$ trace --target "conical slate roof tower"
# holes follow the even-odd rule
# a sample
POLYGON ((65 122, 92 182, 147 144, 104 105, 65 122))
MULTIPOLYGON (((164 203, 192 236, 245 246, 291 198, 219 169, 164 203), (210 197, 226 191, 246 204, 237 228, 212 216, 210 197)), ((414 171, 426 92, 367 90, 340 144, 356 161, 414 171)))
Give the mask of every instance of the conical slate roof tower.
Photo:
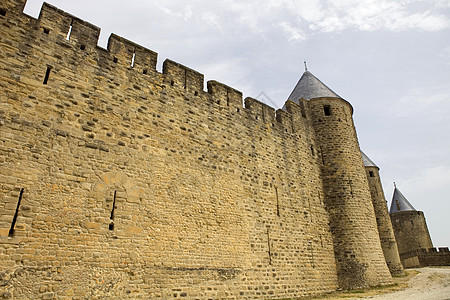
POLYGON ((298 103, 301 98, 308 100, 316 98, 325 97, 329 97, 342 98, 327 86, 315 76, 310 72, 307 69, 303 74, 292 92, 288 98, 288 100, 298 103))
POLYGON ((416 210, 413 206, 399 190, 398 190, 396 186, 395 187, 394 192, 390 209, 391 214, 404 211, 416 211, 416 210))
POLYGON ((304 126, 312 126, 315 133, 311 140, 316 141, 311 144, 311 156, 320 158, 320 169, 324 192, 324 203, 330 217, 330 228, 333 238, 339 286, 345 289, 378 285, 391 283, 390 275, 381 246, 374 209, 364 167, 363 161, 352 118, 353 108, 351 104, 332 90, 306 69, 297 84, 289 96, 285 107, 287 111, 298 118, 298 122, 304 126), (364 217, 360 216, 364 211, 364 217))
POLYGON ((362 150, 361 153, 363 159, 363 163, 365 167, 376 167, 378 169, 380 168, 365 154, 362 150))
MULTIPOLYGON (((391 205, 390 212, 391 221, 398 247, 400 257, 404 256, 416 250, 433 248, 433 246, 427 225, 425 217, 422 211, 417 211, 401 192, 395 187, 391 205)), ((410 261, 402 259, 402 263, 405 268, 407 267, 418 266, 416 265, 409 265, 410 261)))
POLYGON ((375 212, 380 240, 386 262, 392 275, 403 275, 404 272, 398 252, 398 248, 390 218, 387 206, 379 172, 379 167, 362 151, 361 151, 363 162, 365 168, 371 194, 373 207, 375 212))

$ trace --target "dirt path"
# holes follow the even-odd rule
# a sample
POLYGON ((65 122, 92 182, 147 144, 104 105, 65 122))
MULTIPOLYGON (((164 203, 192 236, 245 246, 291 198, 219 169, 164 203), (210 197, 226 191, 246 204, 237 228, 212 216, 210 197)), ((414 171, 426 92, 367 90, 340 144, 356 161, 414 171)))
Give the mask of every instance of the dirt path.
POLYGON ((416 270, 421 272, 408 281, 408 286, 406 289, 395 292, 382 295, 372 296, 354 299, 365 299, 388 300, 394 299, 397 300, 410 299, 425 300, 439 300, 450 299, 450 268, 422 268, 416 270))
POLYGON ((391 300, 450 300, 450 267, 438 267, 430 268, 410 269, 407 272, 408 276, 395 278, 394 279, 395 284, 391 287, 377 288, 361 291, 352 291, 336 293, 326 296, 312 299, 336 300, 341 299, 354 300, 358 299, 391 300))

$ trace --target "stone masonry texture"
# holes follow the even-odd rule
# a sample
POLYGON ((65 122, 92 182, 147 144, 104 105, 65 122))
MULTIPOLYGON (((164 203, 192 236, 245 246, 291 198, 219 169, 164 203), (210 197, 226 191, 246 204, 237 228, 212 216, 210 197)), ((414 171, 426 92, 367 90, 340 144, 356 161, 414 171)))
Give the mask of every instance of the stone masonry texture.
POLYGON ((161 73, 156 70, 157 54, 117 35, 111 35, 106 50, 97 45, 100 28, 44 3, 38 20, 23 14, 24 0, 3 0, 0 6, 0 299, 21 299, 282 299, 322 294, 341 288, 357 288, 391 283, 391 276, 383 256, 374 209, 352 118, 353 109, 347 101, 335 98, 319 98, 297 104, 287 100, 285 110, 276 110, 252 98, 242 99, 242 93, 219 82, 209 81, 205 92, 203 74, 167 59, 161 73), (324 116, 323 105, 331 106, 331 116, 324 116))
POLYGON ((397 244, 391 222, 380 178, 378 167, 372 166, 365 167, 373 204, 375 212, 381 244, 386 262, 391 273, 393 275, 399 276, 404 274, 403 266, 402 265, 399 254, 397 244))
POLYGON ((433 246, 424 215, 422 211, 404 211, 391 214, 391 219, 400 256, 404 253, 417 250, 433 248, 433 246))

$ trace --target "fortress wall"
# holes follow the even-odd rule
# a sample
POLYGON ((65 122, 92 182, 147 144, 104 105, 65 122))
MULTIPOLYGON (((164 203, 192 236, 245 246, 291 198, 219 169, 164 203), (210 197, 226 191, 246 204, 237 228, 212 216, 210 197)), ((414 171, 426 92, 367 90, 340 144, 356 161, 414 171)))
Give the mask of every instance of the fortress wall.
POLYGON ((248 99, 243 109, 241 92, 214 81, 208 81, 208 91, 203 91, 203 75, 172 61, 165 61, 162 75, 155 70, 156 53, 112 34, 106 50, 97 46, 98 28, 45 4, 38 20, 25 16, 8 1, 5 16, 0 16, 1 78, 0 125, 0 273, 6 285, 0 286, 0 294, 21 298, 51 297, 168 298, 182 297, 187 299, 284 298, 323 293, 336 289, 337 281, 332 240, 323 201, 324 196, 320 174, 315 136, 307 118, 298 113, 302 109, 294 103, 288 103, 289 113, 275 110, 253 99, 248 99), (18 218, 12 235, 8 237, 16 210, 18 218), (71 23, 72 27, 70 38, 66 38, 71 23), (21 204, 17 206, 22 188, 21 204))
POLYGON ((376 221, 367 180, 352 118, 353 109, 349 103, 337 98, 318 98, 310 101, 309 106, 317 136, 319 148, 322 158, 322 171, 325 195, 325 204, 330 215, 331 230, 333 235, 339 282, 342 288, 353 288, 367 286, 372 286, 389 283, 391 279, 381 248, 380 241, 376 227, 376 221))
POLYGON ((405 268, 412 268, 432 266, 450 266, 450 253, 448 247, 442 247, 437 249, 435 248, 424 248, 413 250, 408 252, 402 253, 401 257, 402 263, 405 268))
POLYGON ((400 259, 397 244, 391 222, 379 174, 378 167, 370 166, 365 166, 368 181, 372 199, 372 203, 374 208, 381 244, 386 262, 392 275, 402 275, 404 272, 400 259))
POLYGON ((433 246, 424 215, 422 211, 404 211, 395 213, 390 216, 396 239, 400 256, 404 253, 421 249, 433 248, 433 246))

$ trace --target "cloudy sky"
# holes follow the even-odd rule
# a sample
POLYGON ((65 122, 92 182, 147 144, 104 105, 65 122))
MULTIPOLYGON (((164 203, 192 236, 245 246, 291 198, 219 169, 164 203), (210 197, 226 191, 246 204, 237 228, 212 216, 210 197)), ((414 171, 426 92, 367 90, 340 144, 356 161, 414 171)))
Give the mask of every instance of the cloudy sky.
MULTIPOLYGON (((417 210, 424 211, 435 246, 450 246, 450 2, 446 0, 271 0, 223 0, 219 1, 193 0, 167 0, 163 1, 133 0, 124 1, 112 0, 47 0, 52 4, 102 28, 99 45, 105 48, 109 35, 113 32, 159 53, 159 71, 164 59, 169 58, 205 74, 205 80, 217 80, 242 91, 245 97, 259 98, 275 108, 280 108, 304 71, 303 60, 307 61, 309 70, 342 97, 352 103, 361 148, 380 167, 386 198, 390 206, 393 190, 393 181, 417 210)), ((37 18, 43 0, 28 0, 25 12, 37 18)))

